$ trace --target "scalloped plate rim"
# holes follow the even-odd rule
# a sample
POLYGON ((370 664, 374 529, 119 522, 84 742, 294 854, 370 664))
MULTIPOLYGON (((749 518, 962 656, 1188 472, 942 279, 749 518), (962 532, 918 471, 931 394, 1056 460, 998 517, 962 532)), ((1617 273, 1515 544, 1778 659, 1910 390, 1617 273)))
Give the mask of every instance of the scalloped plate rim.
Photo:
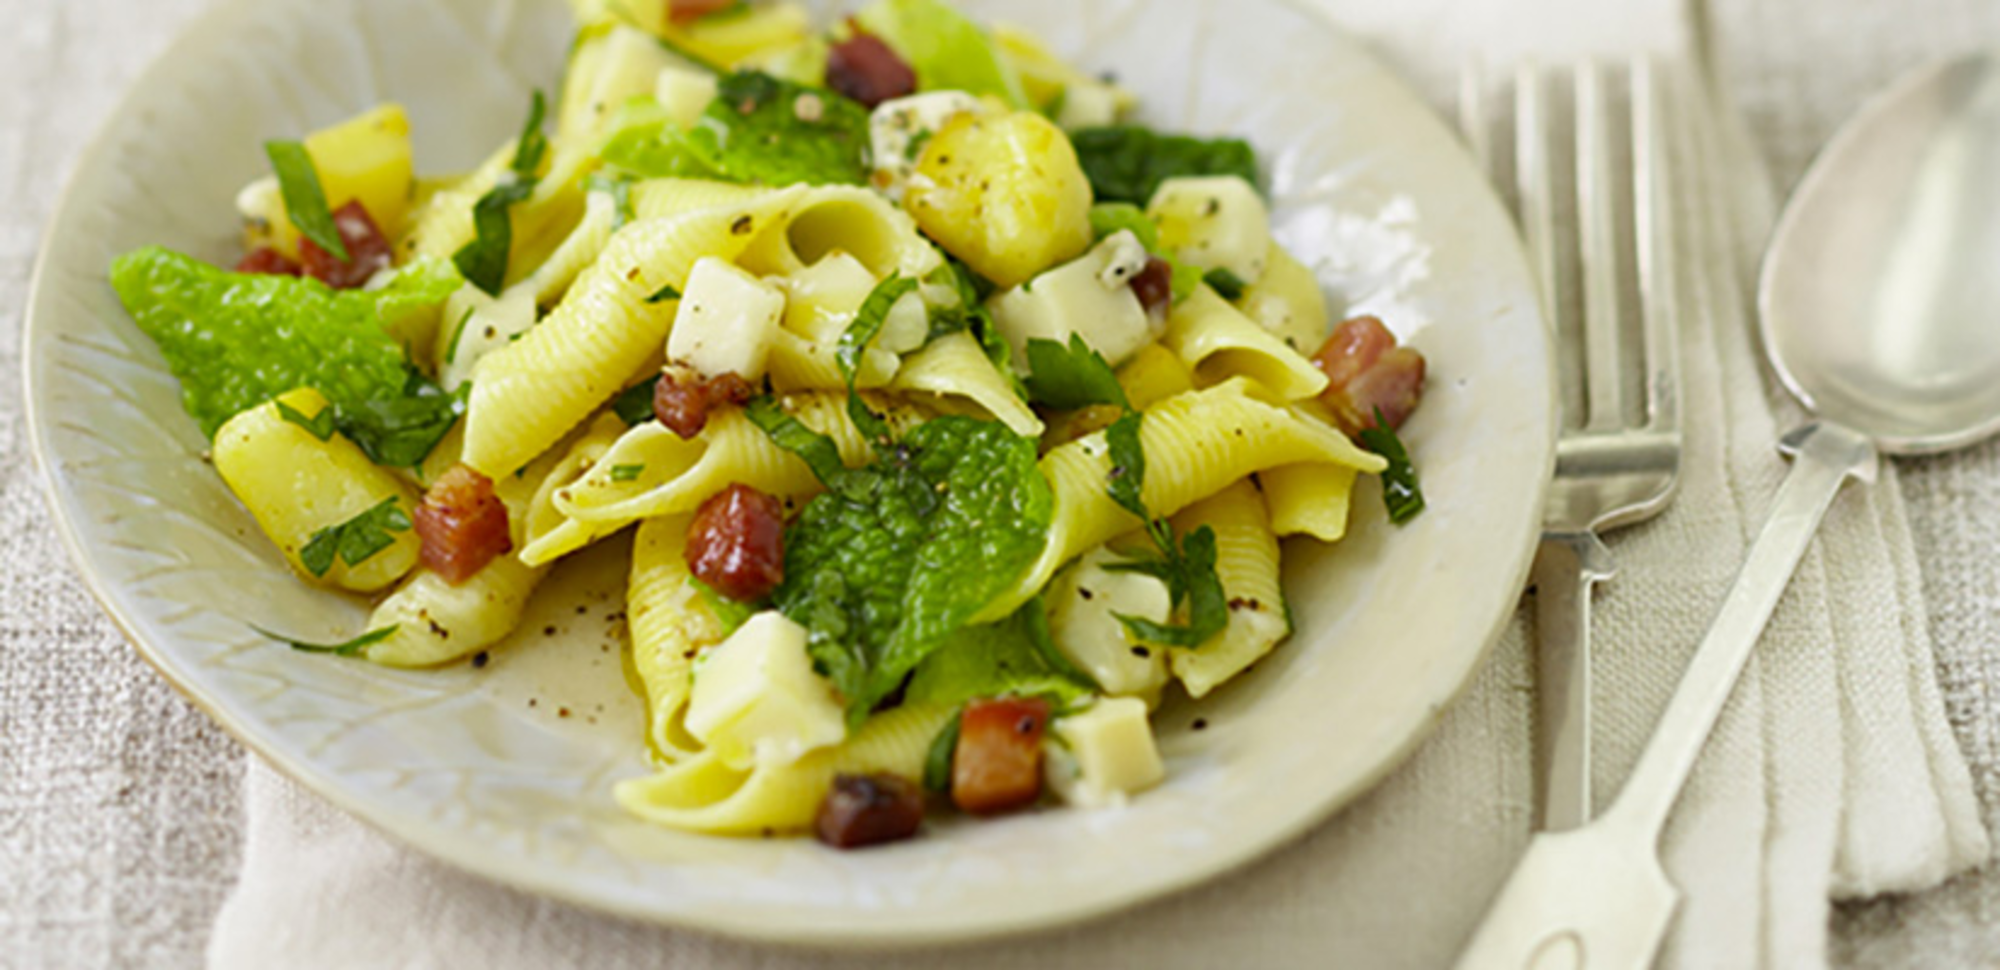
MULTIPOLYGON (((81 535, 69 501, 60 492, 40 396, 40 343, 55 336, 48 306, 53 243, 83 201, 77 193, 88 172, 107 164, 117 127, 138 109, 138 93, 191 52, 207 32, 247 17, 256 0, 218 0, 196 16, 141 71, 80 152, 44 228, 32 271, 22 330, 23 414, 30 450, 56 530, 85 587, 137 653, 183 696, 271 767, 380 832, 432 858, 512 888, 635 919, 751 941, 859 950, 973 943, 1086 922, 1177 894, 1252 864, 1324 823, 1403 764, 1432 733, 1447 706, 1462 695, 1502 634, 1511 611, 1511 596, 1494 613, 1479 649, 1453 678, 1450 691, 1429 705, 1373 765, 1330 796, 1296 813, 1287 825, 1267 830, 1236 848, 1141 886, 1127 886, 1057 909, 1026 908, 996 917, 895 927, 887 932, 843 922, 831 913, 825 920, 774 924, 750 908, 667 910, 641 905, 490 851, 452 826, 391 811, 344 788, 338 775, 305 759, 296 760, 233 712, 227 698, 213 695, 179 670, 176 661, 136 632, 138 626, 106 584, 81 535)), ((1344 53, 1387 79, 1415 112, 1414 124, 1443 126, 1405 83, 1308 0, 1270 0, 1308 16, 1349 48, 1344 53)), ((1525 586, 1536 543, 1527 540, 1510 560, 1506 589, 1517 590, 1525 586)), ((1546 467, 1553 470, 1557 402, 1551 392, 1546 403, 1546 467)), ((1554 348, 1539 306, 1519 311, 1540 321, 1548 373, 1553 373, 1554 348)), ((1543 474, 1525 505, 1537 519, 1550 476, 1543 474)), ((1526 278, 1525 253, 1515 239, 1510 254, 1521 278, 1526 278)))

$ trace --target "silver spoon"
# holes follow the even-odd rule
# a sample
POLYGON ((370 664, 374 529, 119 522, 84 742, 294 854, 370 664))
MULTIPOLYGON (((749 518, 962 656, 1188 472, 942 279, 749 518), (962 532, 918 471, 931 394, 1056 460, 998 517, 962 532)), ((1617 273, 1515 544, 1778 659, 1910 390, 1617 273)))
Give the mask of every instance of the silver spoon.
POLYGON ((1731 690, 1825 512, 1847 478, 1873 479, 1879 454, 1922 454, 1965 446, 2000 431, 2000 53, 1985 53, 1919 71, 1872 100, 1828 145, 1785 210, 1766 259, 1758 295, 1765 352, 1787 388, 1821 419, 1786 435, 1780 446, 1795 462, 1745 563, 1625 787, 1603 816, 1579 830, 1538 834, 1459 961, 1460 968, 1649 968, 1680 898, 1657 859, 1658 835, 1731 690))

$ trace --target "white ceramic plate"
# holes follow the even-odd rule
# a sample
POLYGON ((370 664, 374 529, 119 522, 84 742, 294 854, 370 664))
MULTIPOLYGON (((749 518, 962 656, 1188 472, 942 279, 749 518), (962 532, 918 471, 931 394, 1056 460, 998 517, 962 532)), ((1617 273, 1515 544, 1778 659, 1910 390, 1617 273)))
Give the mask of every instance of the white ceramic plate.
POLYGON ((1292 546, 1285 563, 1299 634, 1250 674, 1201 705, 1170 707, 1160 724, 1171 780, 1123 811, 1041 811, 986 823, 939 823, 917 841, 860 853, 836 853, 807 840, 729 841, 658 830, 625 817, 610 799, 613 780, 644 772, 638 707, 623 685, 619 660, 622 550, 594 551, 556 574, 521 634, 486 667, 403 673, 293 652, 255 635, 248 624, 331 640, 361 628, 365 606, 297 583, 201 457, 205 447, 156 351, 127 319, 103 275, 115 253, 158 242, 221 261, 234 258, 233 192, 264 170, 263 139, 294 136, 388 98, 409 106, 422 170, 466 168, 517 126, 529 87, 555 85, 570 32, 560 0, 226 0, 145 74, 78 169, 42 252, 25 343, 30 426, 61 528, 88 583, 144 655, 229 731, 306 786, 425 852, 520 888, 638 917, 760 938, 839 944, 919 943, 987 936, 1083 919, 1205 880, 1298 835, 1377 781, 1415 747, 1472 673, 1522 585, 1552 453, 1551 358, 1526 265, 1499 207, 1454 139, 1400 83, 1315 15, 1281 0, 964 0, 970 13, 1028 25, 1091 70, 1111 70, 1145 97, 1144 120, 1171 129, 1246 135, 1265 152, 1280 238, 1315 267, 1339 307, 1377 311, 1429 356, 1432 386, 1407 435, 1423 473, 1431 509, 1407 528, 1388 527, 1370 482, 1351 537, 1336 547, 1292 546))

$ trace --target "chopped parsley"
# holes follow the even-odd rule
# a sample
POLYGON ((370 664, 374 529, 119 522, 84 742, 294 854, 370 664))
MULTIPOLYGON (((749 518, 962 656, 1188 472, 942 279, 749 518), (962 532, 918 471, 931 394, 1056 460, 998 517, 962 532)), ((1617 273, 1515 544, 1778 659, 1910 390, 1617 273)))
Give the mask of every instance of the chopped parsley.
POLYGON ((646 298, 645 302, 649 304, 655 304, 683 299, 683 294, 674 285, 668 284, 646 298))
POLYGON ((609 479, 614 482, 629 482, 637 480, 644 472, 646 466, 642 464, 621 464, 612 466, 609 470, 609 479))
POLYGON ((1182 537, 1164 517, 1153 517, 1142 499, 1146 463, 1140 435, 1142 414, 1129 410, 1105 431, 1112 465, 1108 490, 1113 501, 1145 522, 1147 534, 1157 548, 1157 556, 1119 564, 1112 568, 1153 576, 1166 584, 1174 612, 1186 607, 1187 622, 1164 624, 1116 613, 1117 618, 1136 639, 1172 647, 1192 648, 1200 646, 1228 625, 1227 597, 1216 569, 1217 547, 1213 530, 1205 524, 1182 537))
POLYGON ((1130 403, 1112 368, 1102 355, 1088 345, 1079 334, 1072 333, 1068 345, 1051 340, 1030 337, 1025 348, 1030 372, 1024 382, 1032 402, 1064 410, 1070 410, 1092 405, 1113 405, 1130 409, 1130 403))

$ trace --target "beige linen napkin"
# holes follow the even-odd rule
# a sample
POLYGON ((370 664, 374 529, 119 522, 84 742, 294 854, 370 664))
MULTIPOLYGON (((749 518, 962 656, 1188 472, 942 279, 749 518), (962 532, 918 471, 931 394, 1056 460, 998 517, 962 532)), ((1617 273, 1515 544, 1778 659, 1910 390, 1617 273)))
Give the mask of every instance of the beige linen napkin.
MULTIPOLYGON (((209 954, 217 967, 330 966, 923 966, 1044 968, 1052 965, 1437 967, 1447 965, 1527 841, 1529 816, 1530 632, 1524 611, 1429 743, 1374 792, 1302 840, 1230 878, 1106 921, 995 946, 860 959, 758 947, 623 922, 495 887, 393 844, 254 762, 247 783, 249 826, 242 882, 219 918, 209 954)), ((1670 875, 1688 893, 1663 963, 1675 967, 1809 967, 1823 964, 1829 897, 1928 887, 1989 854, 1965 764, 1943 717, 1907 522, 1889 468, 1880 483, 1844 493, 1778 612, 1671 822, 1663 847, 1670 875)), ((1748 323, 1746 282, 1773 208, 1764 174, 1731 114, 1701 106, 1677 142, 1685 176, 1674 194, 1682 224, 1684 389, 1689 441, 1681 497, 1663 518, 1613 536, 1622 572, 1597 599, 1599 791, 1609 797, 1627 773, 1737 567, 1785 470, 1773 443, 1800 415, 1765 382, 1748 323)), ((1539 0, 1531 13, 1503 0, 1419 0, 1393 5, 1321 0, 1446 108, 1461 64, 1648 49, 1687 55, 1687 24, 1675 6, 1539 0)))

